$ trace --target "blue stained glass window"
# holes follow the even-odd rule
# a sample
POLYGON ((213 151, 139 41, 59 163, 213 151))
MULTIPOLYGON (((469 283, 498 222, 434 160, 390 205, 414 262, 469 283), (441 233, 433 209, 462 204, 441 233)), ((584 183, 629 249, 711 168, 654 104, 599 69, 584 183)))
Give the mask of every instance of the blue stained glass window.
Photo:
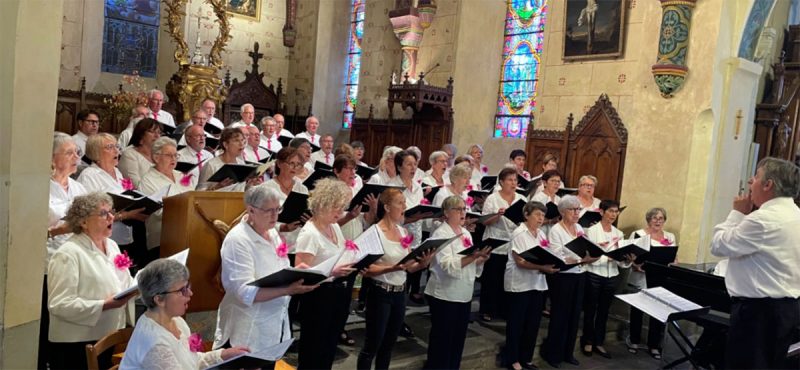
POLYGON ((349 43, 346 67, 345 88, 345 99, 343 111, 343 118, 342 127, 348 129, 352 127, 354 116, 354 111, 358 102, 357 97, 359 77, 361 65, 361 44, 363 35, 364 7, 365 0, 351 0, 351 21, 349 33, 349 43))
POLYGON ((531 121, 531 115, 536 105, 536 92, 538 81, 538 71, 541 60, 547 9, 547 0, 507 0, 507 10, 501 72, 494 132, 494 137, 525 138, 531 121))
POLYGON ((102 54, 102 71, 120 74, 132 74, 136 71, 140 76, 154 78, 156 74, 159 22, 160 18, 160 0, 105 0, 103 47, 102 54))

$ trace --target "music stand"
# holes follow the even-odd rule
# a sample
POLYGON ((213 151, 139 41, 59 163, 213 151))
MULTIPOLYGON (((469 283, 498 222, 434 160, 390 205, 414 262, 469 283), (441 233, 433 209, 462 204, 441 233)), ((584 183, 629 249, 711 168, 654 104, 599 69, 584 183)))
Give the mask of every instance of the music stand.
MULTIPOLYGON (((680 296, 699 304, 724 313, 730 313, 731 302, 725 284, 723 277, 713 275, 676 266, 668 266, 646 262, 645 269, 648 287, 661 286, 680 296)), ((666 365, 664 369, 672 368, 688 360, 696 368, 700 366, 695 362, 692 356, 695 346, 675 321, 685 319, 698 323, 710 323, 715 325, 728 326, 730 321, 726 318, 706 312, 692 317, 671 317, 666 330, 684 356, 666 365), (674 328, 676 333, 669 330, 670 326, 674 328)))

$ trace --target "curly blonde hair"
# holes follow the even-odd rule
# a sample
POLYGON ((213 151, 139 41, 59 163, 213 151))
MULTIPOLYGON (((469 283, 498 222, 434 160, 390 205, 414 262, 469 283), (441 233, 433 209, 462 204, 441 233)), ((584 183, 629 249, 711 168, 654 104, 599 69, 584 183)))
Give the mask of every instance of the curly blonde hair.
POLYGON ((113 205, 113 200, 108 194, 101 192, 94 192, 84 195, 75 197, 65 217, 65 221, 69 226, 70 230, 75 234, 79 234, 83 232, 82 225, 84 221, 95 213, 100 206, 105 205, 113 205))
POLYGON ((332 178, 319 179, 315 184, 313 192, 312 190, 308 202, 308 206, 314 215, 318 214, 323 211, 338 208, 342 208, 348 205, 352 197, 352 192, 349 186, 340 180, 332 178))

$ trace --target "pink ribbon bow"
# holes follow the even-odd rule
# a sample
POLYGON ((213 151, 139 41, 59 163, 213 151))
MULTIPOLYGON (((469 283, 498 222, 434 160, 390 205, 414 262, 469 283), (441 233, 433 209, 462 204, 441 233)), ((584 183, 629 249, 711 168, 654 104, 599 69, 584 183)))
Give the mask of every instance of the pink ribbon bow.
POLYGON ((276 248, 276 253, 279 257, 284 258, 286 258, 288 254, 288 246, 285 242, 281 242, 276 248))
POLYGON ((402 238, 400 242, 403 249, 408 249, 412 243, 414 239, 414 236, 411 234, 407 234, 406 236, 402 238))
POLYGON ((346 240, 345 243, 345 249, 349 251, 355 251, 359 250, 359 249, 356 243, 355 243, 351 240, 346 240))
POLYGON ((125 270, 133 266, 133 263, 130 257, 128 256, 127 251, 126 251, 121 254, 116 255, 114 259, 114 263, 117 269, 121 270, 125 270))
POLYGON ((204 348, 202 338, 199 333, 194 333, 189 336, 188 340, 189 344, 189 348, 191 352, 202 352, 204 348))

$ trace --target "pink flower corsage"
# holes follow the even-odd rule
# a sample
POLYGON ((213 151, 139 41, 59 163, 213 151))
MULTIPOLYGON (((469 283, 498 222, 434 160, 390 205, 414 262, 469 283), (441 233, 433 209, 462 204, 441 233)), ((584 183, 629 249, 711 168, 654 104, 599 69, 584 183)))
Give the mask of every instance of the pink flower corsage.
POLYGON ((466 237, 463 237, 462 239, 462 243, 464 247, 464 248, 468 248, 472 246, 473 245, 471 239, 466 237))
POLYGON ((193 175, 194 174, 188 173, 190 174, 185 174, 180 180, 180 184, 185 187, 190 185, 191 183, 191 179, 193 175))
POLYGON ((135 188, 133 184, 131 179, 127 178, 124 178, 120 180, 120 183, 124 190, 134 190, 135 188))
POLYGON ((417 183, 420 184, 422 184, 422 179, 417 179, 417 183))
POLYGON ((199 333, 194 333, 189 336, 188 340, 189 344, 189 348, 191 352, 203 352, 204 347, 202 338, 199 333))
POLYGON ((672 241, 667 238, 663 238, 663 239, 659 241, 662 245, 667 246, 671 245, 672 243, 672 241))
POLYGON ((470 184, 466 186, 467 191, 471 191, 474 190, 474 186, 471 184, 470 184))
POLYGON ((420 202, 421 205, 429 205, 432 203, 426 198, 422 198, 420 202))
POLYGON ((468 207, 472 207, 474 203, 474 198, 470 196, 468 196, 465 202, 468 207))
POLYGON ((114 263, 117 269, 121 270, 125 270, 133 266, 133 263, 130 257, 128 256, 127 251, 125 251, 121 254, 116 255, 114 259, 114 263))
POLYGON ((353 186, 354 188, 356 184, 356 180, 354 179, 350 181, 350 185, 351 189, 353 186))
POLYGON ((582 231, 578 231, 577 233, 577 237, 582 237, 586 234, 582 231))
POLYGON ((276 248, 276 253, 279 257, 284 258, 286 258, 288 254, 288 246, 285 242, 281 242, 276 248))
POLYGON ((346 240, 345 243, 345 249, 349 251, 358 251, 359 249, 356 243, 355 243, 351 240, 346 240))
POLYGON ((549 241, 546 239, 542 239, 541 241, 540 239, 539 245, 540 247, 547 248, 549 247, 549 241))
POLYGON ((484 165, 481 166, 481 171, 484 173, 488 173, 488 166, 484 165))
POLYGON ((400 242, 403 249, 408 249, 412 243, 414 239, 414 236, 411 234, 407 234, 406 236, 402 238, 400 242))

